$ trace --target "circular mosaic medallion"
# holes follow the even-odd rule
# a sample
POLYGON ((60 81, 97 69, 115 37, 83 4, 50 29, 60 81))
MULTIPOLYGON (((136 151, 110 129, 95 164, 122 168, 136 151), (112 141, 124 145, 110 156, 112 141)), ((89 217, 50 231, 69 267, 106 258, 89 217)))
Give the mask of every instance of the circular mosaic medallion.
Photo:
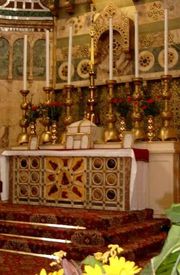
POLYGON ((40 177, 38 172, 32 172, 30 176, 31 182, 36 183, 38 183, 40 181, 40 177))
MULTIPOLYGON (((58 70, 58 74, 60 78, 60 79, 65 80, 67 80, 68 68, 68 62, 63 62, 60 66, 58 70)), ((74 67, 71 63, 71 77, 75 76, 74 75, 74 67)))
POLYGON ((90 60, 86 59, 82 60, 81 60, 78 65, 77 68, 77 72, 80 77, 84 79, 90 78, 89 77, 90 65, 90 60))
POLYGON ((34 158, 31 160, 31 164, 30 164, 32 168, 38 169, 39 167, 39 159, 38 158, 34 158))
POLYGON ((99 158, 95 158, 93 161, 93 168, 97 169, 101 169, 103 166, 103 160, 99 158))
POLYGON ((92 191, 92 200, 98 201, 102 201, 103 199, 103 190, 100 188, 94 188, 92 191))
POLYGON ((106 175, 106 181, 108 185, 116 185, 117 183, 117 175, 113 173, 110 173, 106 175))
POLYGON ((28 167, 28 163, 27 159, 23 158, 19 160, 19 162, 20 168, 24 169, 28 167))
POLYGON ((19 185, 19 196, 22 197, 27 197, 28 195, 28 185, 19 185))
MULTIPOLYGON (((175 49, 171 47, 171 48, 168 49, 168 68, 171 68, 175 66, 178 62, 178 54, 176 50, 177 49, 175 49)), ((158 61, 161 67, 164 68, 164 49, 159 53, 158 60, 158 61)))
POLYGON ((117 200, 116 199, 116 191, 112 189, 108 189, 106 192, 106 198, 111 201, 117 200))
POLYGON ((117 165, 117 161, 114 159, 108 159, 106 164, 108 169, 115 169, 117 165))
POLYGON ((28 181, 28 172, 26 171, 19 171, 19 181, 22 183, 27 183, 28 181))
POLYGON ((32 197, 36 197, 39 196, 39 190, 38 186, 31 186, 31 191, 30 189, 31 195, 32 197))
POLYGON ((155 59, 153 54, 149 51, 142 51, 141 53, 140 51, 139 58, 140 70, 144 72, 149 71, 154 65, 155 59))
POLYGON ((101 185, 103 181, 103 174, 99 173, 95 173, 94 175, 93 173, 92 180, 93 180, 93 184, 97 185, 101 185))

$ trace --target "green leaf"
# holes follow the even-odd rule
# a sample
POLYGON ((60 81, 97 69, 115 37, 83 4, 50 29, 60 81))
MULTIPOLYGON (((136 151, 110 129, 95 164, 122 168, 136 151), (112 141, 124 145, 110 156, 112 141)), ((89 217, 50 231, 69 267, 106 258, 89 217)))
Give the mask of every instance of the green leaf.
POLYGON ((172 221, 172 223, 178 224, 179 223, 180 225, 180 204, 172 204, 171 208, 167 209, 166 212, 167 217, 172 221))
POLYGON ((95 258, 96 257, 89 255, 91 256, 87 256, 82 262, 82 264, 87 265, 91 265, 89 266, 95 267, 95 263, 96 264, 100 266, 102 266, 102 263, 95 258))
MULTIPOLYGON (((180 226, 174 225, 170 228, 168 235, 162 250, 160 254, 152 259, 151 260, 151 264, 148 265, 141 273, 142 275, 157 274, 155 273, 161 265, 161 267, 162 267, 167 264, 167 265, 169 264, 168 259, 169 256, 171 255, 173 251, 177 249, 177 251, 178 252, 172 254, 174 254, 176 255, 176 253, 179 255, 180 241, 180 226), (166 261, 168 262, 165 262, 166 261)), ((169 275, 172 273, 160 273, 164 275, 166 274, 169 275)), ((172 259, 173 258, 170 258, 170 262, 172 259)), ((175 261, 175 258, 174 259, 175 261)))

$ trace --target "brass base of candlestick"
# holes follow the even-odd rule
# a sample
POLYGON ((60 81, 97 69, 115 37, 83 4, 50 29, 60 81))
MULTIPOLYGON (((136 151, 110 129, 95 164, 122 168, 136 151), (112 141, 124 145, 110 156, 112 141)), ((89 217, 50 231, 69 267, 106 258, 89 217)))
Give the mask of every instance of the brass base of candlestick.
POLYGON ((51 136, 52 138, 52 132, 51 134, 50 127, 51 123, 49 117, 45 117, 41 119, 41 122, 44 127, 45 128, 40 137, 40 144, 46 144, 51 143, 52 139, 51 136))
POLYGON ((162 127, 159 134, 159 138, 163 141, 173 140, 177 140, 177 134, 176 130, 172 127, 167 127, 169 128, 163 127, 162 127))
POLYGON ((133 94, 133 102, 134 100, 133 109, 132 116, 131 116, 133 124, 132 132, 134 136, 134 140, 145 140, 146 137, 145 132, 143 128, 143 122, 142 115, 140 109, 140 105, 139 107, 140 102, 143 97, 142 91, 141 90, 142 78, 135 78, 133 79, 135 86, 135 90, 133 94))
POLYGON ((29 140, 29 134, 28 136, 27 132, 23 132, 25 133, 20 133, 17 138, 17 141, 19 145, 28 144, 29 140))
POLYGON ((177 133, 175 129, 172 125, 173 121, 173 114, 169 105, 170 100, 172 93, 171 95, 170 86, 170 81, 172 77, 171 75, 165 75, 161 77, 163 86, 162 94, 162 98, 164 101, 164 108, 161 114, 161 119, 162 117, 163 124, 160 130, 159 137, 160 139, 164 141, 167 140, 177 140, 177 133))
POLYGON ((116 118, 113 112, 112 100, 113 96, 113 89, 116 82, 117 81, 112 80, 108 80, 110 81, 107 81, 108 91, 108 111, 106 117, 107 125, 104 132, 104 141, 107 142, 114 141, 118 141, 119 139, 119 134, 115 126, 116 118))

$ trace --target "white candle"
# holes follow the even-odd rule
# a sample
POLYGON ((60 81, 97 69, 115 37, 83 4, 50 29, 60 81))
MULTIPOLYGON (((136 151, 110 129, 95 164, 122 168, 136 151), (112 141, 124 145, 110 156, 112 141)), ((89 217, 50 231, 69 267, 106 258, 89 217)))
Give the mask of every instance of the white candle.
POLYGON ((113 30, 112 23, 112 19, 110 16, 109 21, 109 80, 112 80, 113 78, 113 30))
POLYGON ((46 87, 49 87, 49 30, 47 30, 45 31, 46 35, 46 87))
POLYGON ((93 70, 94 62, 94 36, 93 35, 95 34, 91 33, 91 61, 90 62, 91 70, 93 70))
POLYGON ((134 22, 135 28, 135 42, 134 46, 135 50, 135 77, 138 78, 139 76, 139 35, 138 20, 138 14, 136 11, 135 14, 134 22))
POLYGON ((72 25, 70 25, 69 28, 69 40, 68 55, 68 75, 67 80, 68 78, 67 82, 69 86, 71 83, 71 71, 72 55, 72 25))
POLYGON ((164 17, 164 75, 168 75, 168 10, 165 4, 164 17))
POLYGON ((24 42, 23 57, 23 90, 27 90, 27 35, 24 35, 24 42))
POLYGON ((91 18, 90 16, 91 20, 91 23, 93 23, 94 19, 94 5, 92 3, 90 6, 91 18))

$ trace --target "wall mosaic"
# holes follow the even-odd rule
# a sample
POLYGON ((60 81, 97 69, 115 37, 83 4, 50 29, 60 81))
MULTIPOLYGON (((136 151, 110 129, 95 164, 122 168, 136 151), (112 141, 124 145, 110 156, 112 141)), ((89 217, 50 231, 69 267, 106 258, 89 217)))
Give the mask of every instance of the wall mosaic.
POLYGON ((9 42, 4 38, 0 37, 0 74, 1 78, 7 78, 8 74, 9 60, 9 42))
MULTIPOLYGON (((23 37, 20 38, 12 36, 14 37, 9 37, 5 38, 0 36, 0 51, 1 55, 0 60, 0 77, 3 79, 21 79, 23 74, 23 37), (12 76, 11 74, 12 71, 12 76)), ((45 43, 45 39, 43 39, 43 35, 33 36, 29 35, 28 42, 28 61, 27 65, 28 69, 28 79, 37 80, 45 80, 45 66, 46 66, 45 62, 46 58, 45 43)))
MULTIPOLYGON (((139 62, 142 75, 145 79, 152 79, 152 74, 155 73, 154 77, 159 78, 163 72, 164 22, 164 7, 162 1, 139 1, 136 6, 132 5, 132 1, 126 1, 127 4, 116 1, 109 5, 109 1, 104 1, 100 8, 100 1, 94 1, 95 7, 98 7, 94 17, 95 19, 94 23, 91 27, 92 12, 87 12, 83 15, 75 14, 70 18, 63 18, 58 20, 57 42, 57 77, 56 84, 57 88, 61 88, 64 81, 58 71, 62 63, 67 61, 65 53, 68 47, 63 44, 64 38, 68 39, 68 27, 70 22, 74 25, 73 48, 73 56, 74 76, 72 79, 78 86, 88 85, 84 81, 86 79, 86 73, 81 75, 81 64, 84 64, 83 60, 88 60, 90 55, 89 51, 90 47, 90 30, 94 25, 95 33, 94 43, 96 55, 95 58, 96 66, 96 84, 102 84, 108 79, 108 59, 108 38, 108 16, 113 13, 114 42, 113 44, 114 54, 114 77, 118 82, 131 81, 134 74, 134 63, 133 36, 134 28, 133 24, 135 7, 139 14, 139 19, 140 41, 139 39, 140 53, 139 62), (131 38, 129 51, 122 52, 123 44, 123 30, 128 30, 128 19, 130 22, 129 34, 131 38), (86 38, 86 47, 85 56, 81 57, 77 53, 78 48, 82 47, 80 40, 80 36, 86 38), (62 50, 60 55, 60 49, 62 50)), ((177 11, 180 7, 180 2, 168 0, 169 14, 169 42, 170 46, 169 61, 169 69, 173 76, 179 75, 179 65, 178 63, 180 51, 179 47, 180 41, 180 31, 179 27, 180 19, 179 14, 177 11)))

